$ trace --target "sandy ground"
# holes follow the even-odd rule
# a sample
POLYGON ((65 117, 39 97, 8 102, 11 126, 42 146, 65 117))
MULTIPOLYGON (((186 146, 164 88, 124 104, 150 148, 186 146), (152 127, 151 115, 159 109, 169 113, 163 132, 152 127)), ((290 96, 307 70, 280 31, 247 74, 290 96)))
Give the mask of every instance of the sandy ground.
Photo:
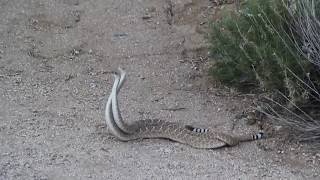
POLYGON ((201 33, 206 25, 207 15, 216 11, 211 2, 203 0, 195 1, 190 0, 182 1, 139 0, 135 1, 121 0, 0 0, 0 179, 175 179, 319 179, 319 163, 320 154, 312 153, 299 149, 297 144, 281 146, 277 138, 242 144, 236 147, 216 150, 199 150, 177 143, 164 140, 153 139, 123 143, 108 134, 103 115, 106 97, 110 91, 113 80, 110 73, 120 66, 128 71, 128 80, 120 96, 121 109, 124 117, 128 122, 148 118, 155 118, 184 123, 205 126, 235 133, 250 133, 258 128, 246 126, 242 121, 234 121, 235 115, 243 110, 242 104, 250 104, 250 98, 230 96, 218 96, 220 90, 208 79, 205 71, 207 66, 206 52, 201 33))

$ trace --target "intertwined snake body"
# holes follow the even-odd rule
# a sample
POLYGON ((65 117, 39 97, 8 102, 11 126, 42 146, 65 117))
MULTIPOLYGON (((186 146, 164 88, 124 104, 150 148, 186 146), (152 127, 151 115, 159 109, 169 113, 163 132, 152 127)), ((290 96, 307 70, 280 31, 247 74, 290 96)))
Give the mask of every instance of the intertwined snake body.
POLYGON ((235 136, 220 132, 217 132, 208 130, 198 131, 200 129, 187 125, 183 125, 179 123, 170 122, 162 120, 145 120, 137 121, 131 124, 126 124, 122 119, 118 104, 117 96, 124 82, 125 82, 126 72, 119 68, 120 76, 117 74, 114 75, 115 79, 112 89, 112 91, 107 101, 106 106, 105 116, 108 127, 110 132, 121 141, 128 141, 137 139, 150 138, 163 138, 172 140, 181 143, 189 145, 195 148, 208 149, 213 149, 222 147, 227 146, 232 146, 236 145, 241 142, 254 140, 262 138, 262 132, 254 135, 243 135, 235 136))

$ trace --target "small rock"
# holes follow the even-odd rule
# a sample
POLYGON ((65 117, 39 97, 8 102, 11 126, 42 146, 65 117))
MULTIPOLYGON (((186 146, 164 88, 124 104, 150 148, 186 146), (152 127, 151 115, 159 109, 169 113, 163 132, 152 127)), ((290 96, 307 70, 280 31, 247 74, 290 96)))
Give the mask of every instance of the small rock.
POLYGON ((98 86, 94 83, 90 83, 90 87, 93 88, 97 87, 98 86))
POLYGON ((146 78, 142 76, 141 77, 140 75, 140 79, 143 80, 146 78))
POLYGON ((24 167, 29 168, 32 166, 27 162, 24 164, 24 167))
POLYGON ((152 18, 152 16, 148 14, 147 14, 143 16, 142 17, 143 20, 148 20, 152 18))
POLYGON ((128 36, 128 34, 126 33, 114 33, 113 36, 119 38, 123 38, 128 36))
POLYGON ((77 55, 81 52, 79 50, 73 49, 72 53, 73 55, 77 55))

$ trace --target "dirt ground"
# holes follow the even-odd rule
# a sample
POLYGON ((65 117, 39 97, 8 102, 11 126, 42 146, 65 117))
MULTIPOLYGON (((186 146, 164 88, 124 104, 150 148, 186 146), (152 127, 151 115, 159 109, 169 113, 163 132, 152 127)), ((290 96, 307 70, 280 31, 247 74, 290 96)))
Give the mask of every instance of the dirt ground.
POLYGON ((0 0, 0 179, 166 179, 320 179, 319 153, 310 152, 297 143, 282 144, 278 137, 242 144, 235 147, 216 150, 201 150, 170 141, 154 139, 122 143, 108 134, 104 119, 104 109, 106 97, 110 92, 113 80, 110 73, 120 66, 128 72, 128 80, 120 95, 120 103, 123 116, 127 122, 149 118, 159 119, 197 125, 234 133, 248 133, 256 131, 257 127, 248 125, 242 120, 235 121, 235 115, 244 109, 244 105, 250 105, 251 99, 245 96, 225 96, 207 76, 206 71, 208 64, 206 48, 203 33, 211 14, 215 14, 217 9, 211 1, 207 0, 194 1, 190 0, 139 0, 135 1, 121 0, 0 0))

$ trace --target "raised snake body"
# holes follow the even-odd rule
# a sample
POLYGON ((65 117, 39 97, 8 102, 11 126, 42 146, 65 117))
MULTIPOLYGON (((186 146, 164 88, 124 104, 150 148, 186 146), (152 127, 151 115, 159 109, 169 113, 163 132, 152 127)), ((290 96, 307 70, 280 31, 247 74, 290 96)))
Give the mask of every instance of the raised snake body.
POLYGON ((262 132, 254 135, 247 135, 233 136, 225 133, 219 132, 215 132, 206 130, 202 131, 196 131, 200 128, 195 128, 191 126, 162 120, 145 120, 137 121, 131 124, 126 124, 122 119, 118 104, 117 96, 125 80, 126 72, 119 68, 120 76, 117 74, 114 75, 115 79, 112 89, 112 91, 107 101, 106 106, 105 114, 106 122, 109 128, 110 133, 122 141, 128 141, 137 139, 150 138, 163 138, 172 140, 181 143, 189 145, 195 148, 209 149, 213 149, 222 147, 227 146, 232 146, 236 145, 240 142, 249 141, 263 138, 262 137, 262 132))

